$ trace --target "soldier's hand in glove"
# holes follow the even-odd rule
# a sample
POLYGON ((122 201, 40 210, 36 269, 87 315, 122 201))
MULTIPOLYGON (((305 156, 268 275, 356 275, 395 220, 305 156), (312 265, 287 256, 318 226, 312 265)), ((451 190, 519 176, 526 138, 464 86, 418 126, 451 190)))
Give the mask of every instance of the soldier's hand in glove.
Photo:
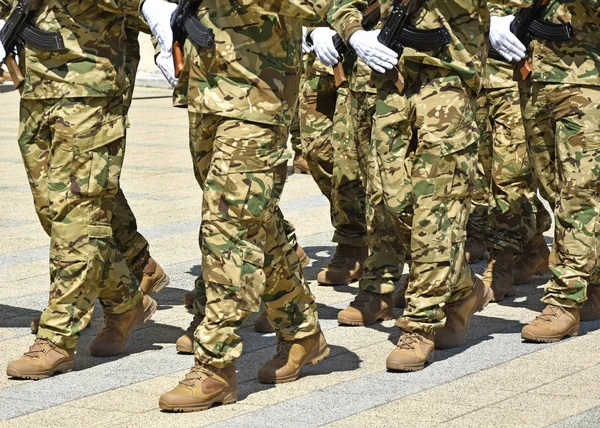
POLYGON ((317 27, 312 31, 311 36, 312 42, 316 56, 324 65, 331 66, 336 65, 339 61, 339 54, 335 48, 332 37, 336 35, 336 33, 333 29, 326 27, 317 27))
POLYGON ((350 36, 349 43, 356 52, 359 57, 370 67, 376 71, 382 73, 393 68, 398 63, 398 54, 380 43, 377 39, 380 30, 369 31, 359 30, 350 36))
POLYGON ((176 85, 178 80, 175 76, 174 63, 172 55, 166 55, 162 52, 156 57, 155 62, 158 67, 161 71, 166 79, 173 88, 176 85))
MULTIPOLYGON (((1 64, 4 60, 6 56, 6 52, 4 47, 0 41, 0 62, 1 64)), ((5 21, 0 19, 0 31, 5 24, 5 21)))
POLYGON ((302 27, 302 52, 303 54, 307 54, 313 51, 313 47, 308 44, 306 40, 307 29, 306 27, 302 27))
POLYGON ((489 38, 491 46, 508 61, 518 61, 522 59, 526 56, 526 48, 510 30, 510 26, 515 17, 512 15, 508 15, 503 17, 499 17, 495 16, 491 17, 489 38))
POLYGON ((161 48, 161 51, 167 55, 171 54, 173 42, 173 35, 170 23, 171 17, 176 8, 176 4, 170 3, 163 0, 146 0, 142 6, 142 10, 141 11, 149 26, 152 33, 156 38, 161 48))

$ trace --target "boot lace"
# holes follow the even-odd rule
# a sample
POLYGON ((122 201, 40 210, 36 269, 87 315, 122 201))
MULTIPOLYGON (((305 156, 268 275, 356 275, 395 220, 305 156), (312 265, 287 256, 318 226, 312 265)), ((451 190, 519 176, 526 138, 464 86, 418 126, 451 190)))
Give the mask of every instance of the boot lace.
POLYGON ((45 345, 49 345, 53 348, 55 347, 52 343, 45 339, 37 338, 26 353, 24 355, 31 358, 39 358, 39 354, 42 353, 46 353, 46 350, 45 345))
POLYGON ((413 349, 413 345, 419 342, 421 338, 420 335, 413 333, 404 333, 400 338, 398 342, 397 347, 401 349, 413 349))
POLYGON ((497 263, 498 259, 497 259, 496 255, 492 255, 485 270, 483 274, 483 279, 487 281, 492 281, 495 275, 502 277, 508 275, 508 271, 504 263, 497 263))
POLYGON ((273 360, 282 361, 287 361, 293 342, 280 340, 277 344, 276 354, 273 359, 273 360))
POLYGON ((557 318, 562 312, 561 311, 558 307, 550 306, 550 309, 553 311, 550 313, 541 312, 536 318, 542 321, 547 322, 551 322, 553 318, 557 318))
POLYGON ((104 314, 104 325, 100 333, 99 332, 99 336, 112 334, 110 332, 112 331, 115 324, 115 318, 108 314, 104 314))
POLYGON ((359 293, 351 303, 350 306, 357 308, 360 308, 366 306, 370 299, 370 297, 369 293, 363 292, 359 292, 359 293))
POLYGON ((338 246, 334 255, 328 266, 328 267, 343 268, 347 267, 348 265, 352 265, 355 260, 355 257, 345 251, 347 247, 343 246, 338 246))
POLYGON ((188 374, 186 374, 185 378, 179 382, 182 385, 193 387, 195 386, 196 381, 201 381, 209 377, 213 376, 213 372, 203 366, 194 366, 188 374))

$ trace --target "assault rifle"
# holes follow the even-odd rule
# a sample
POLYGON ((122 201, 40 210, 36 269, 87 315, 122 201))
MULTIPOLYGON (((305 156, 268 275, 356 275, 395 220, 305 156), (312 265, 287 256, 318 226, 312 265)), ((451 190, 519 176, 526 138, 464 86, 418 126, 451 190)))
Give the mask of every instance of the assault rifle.
MULTIPOLYGON (((535 0, 532 6, 520 10, 515 14, 515 18, 510 26, 511 32, 520 40, 523 45, 527 47, 533 38, 558 42, 568 41, 573 38, 574 32, 570 23, 555 23, 542 19, 550 0, 535 0)), ((533 70, 526 57, 517 64, 523 80, 527 79, 533 70)), ((490 47, 490 56, 505 61, 503 57, 490 47)))
MULTIPOLYGON (((448 45, 450 42, 450 35, 448 31, 445 27, 424 30, 408 25, 408 19, 411 14, 420 7, 422 0, 394 0, 391 12, 383 26, 378 38, 379 42, 401 55, 405 47, 410 47, 419 50, 429 50, 448 45)), ((401 93, 404 88, 404 79, 399 71, 396 67, 386 73, 401 93)))
POLYGON ((64 42, 60 32, 46 32, 38 29, 29 23, 30 14, 39 8, 41 0, 19 0, 7 20, 4 26, 0 31, 0 41, 8 54, 4 60, 16 88, 19 88, 25 80, 20 70, 15 58, 23 47, 24 44, 40 50, 49 51, 59 51, 64 49, 64 42))
POLYGON ((175 76, 179 77, 182 71, 184 63, 183 46, 187 37, 200 48, 212 48, 214 45, 214 33, 212 29, 208 28, 201 23, 196 14, 201 1, 183 0, 178 3, 176 10, 171 17, 171 26, 173 33, 173 55, 175 76))
MULTIPOLYGON (((334 46, 340 56, 340 60, 333 68, 335 83, 336 87, 338 87, 348 80, 345 74, 345 65, 353 63, 356 59, 356 53, 344 43, 343 39, 336 33, 333 37, 334 46)), ((371 30, 376 26, 380 19, 380 4, 379 0, 374 0, 363 13, 362 22, 363 29, 367 31, 371 30)))

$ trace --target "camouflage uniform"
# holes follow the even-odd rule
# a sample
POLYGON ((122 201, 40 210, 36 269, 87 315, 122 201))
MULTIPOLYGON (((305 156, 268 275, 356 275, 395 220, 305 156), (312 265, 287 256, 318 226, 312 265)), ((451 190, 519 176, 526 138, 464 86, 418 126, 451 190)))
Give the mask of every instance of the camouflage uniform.
MULTIPOLYGON (((487 32, 488 15, 486 5, 477 6, 466 0, 451 1, 431 1, 411 14, 410 23, 423 29, 445 26, 451 34, 451 42, 448 46, 428 52, 419 52, 406 47, 398 65, 407 83, 402 95, 384 75, 378 92, 374 120, 374 137, 385 205, 393 215, 404 251, 412 254, 409 284, 407 290, 407 307, 398 325, 401 329, 429 334, 445 324, 444 304, 462 300, 471 294, 474 286, 474 274, 467 264, 464 257, 465 232, 476 165, 478 131, 475 120, 475 95, 481 86, 482 67, 481 60, 486 57, 484 36, 487 32)), ((334 14, 334 28, 347 40, 356 31, 361 29, 361 12, 369 5, 366 0, 350 0, 334 14)), ((382 1, 382 17, 388 16, 392 1, 382 1)))
POLYGON ((556 23, 571 22, 575 35, 572 41, 559 43, 539 40, 532 41, 530 59, 533 70, 531 78, 521 84, 522 110, 534 173, 543 196, 547 198, 555 208, 555 238, 549 262, 553 277, 546 285, 543 302, 550 305, 572 308, 579 307, 585 302, 587 285, 600 283, 598 276, 597 254, 600 249, 597 220, 600 214, 600 172, 596 164, 600 148, 600 111, 597 106, 600 95, 600 2, 596 0, 550 1, 545 18, 556 23))
MULTIPOLYGON (((121 314, 141 302, 142 293, 113 236, 119 181, 125 145, 123 99, 125 51, 124 13, 137 14, 138 2, 82 1, 76 4, 53 0, 46 0, 33 23, 42 30, 61 31, 66 49, 60 52, 46 52, 24 47, 20 60, 26 79, 21 90, 21 120, 19 142, 33 195, 37 213, 43 226, 50 236, 50 270, 51 286, 49 303, 42 315, 38 335, 65 349, 74 349, 80 330, 85 327, 96 299, 100 300, 107 314, 121 314), (103 46, 103 55, 98 55, 98 46, 103 46)), ((8 12, 8 2, 0 0, 0 17, 8 12)))
POLYGON ((326 67, 311 53, 306 68, 306 81, 303 86, 300 100, 301 116, 301 131, 304 153, 312 175, 324 196, 330 201, 331 221, 335 231, 332 241, 342 245, 354 247, 362 246, 366 243, 365 204, 365 194, 361 179, 357 173, 357 161, 351 150, 347 153, 342 139, 345 135, 339 135, 340 129, 334 130, 334 122, 348 123, 347 110, 348 93, 345 88, 336 89, 331 67, 326 67))
POLYGON ((289 158, 286 148, 287 133, 296 100, 298 84, 297 66, 300 56, 301 21, 293 18, 304 18, 317 23, 324 12, 311 3, 271 2, 266 6, 233 4, 226 6, 215 0, 202 2, 198 10, 198 16, 203 24, 214 30, 216 43, 213 50, 198 49, 188 40, 185 45, 184 79, 179 82, 174 99, 179 100, 187 93, 190 130, 190 145, 196 175, 203 191, 201 242, 204 289, 206 294, 205 316, 195 332, 196 362, 220 368, 230 364, 242 353, 242 342, 237 330, 250 313, 258 311, 261 297, 265 303, 267 318, 277 329, 281 340, 294 340, 314 335, 319 331, 315 301, 304 279, 298 257, 286 237, 283 218, 277 206, 286 178, 286 164, 289 158), (263 52, 270 52, 272 61, 264 62, 263 52), (242 50, 241 46, 253 46, 253 50, 242 50))

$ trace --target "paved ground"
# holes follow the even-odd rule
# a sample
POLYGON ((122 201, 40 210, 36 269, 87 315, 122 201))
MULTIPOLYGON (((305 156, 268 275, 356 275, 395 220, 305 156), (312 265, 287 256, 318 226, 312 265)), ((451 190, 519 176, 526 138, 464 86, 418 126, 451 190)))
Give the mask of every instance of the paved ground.
MULTIPOLYGON (((299 381, 274 387, 257 383, 256 371, 274 352, 274 336, 254 334, 250 322, 242 331, 246 350, 238 365, 241 387, 240 400, 236 405, 215 408, 199 414, 169 414, 158 411, 158 395, 174 386, 192 364, 192 357, 176 354, 174 343, 193 317, 181 305, 185 291, 192 289, 194 278, 200 271, 197 241, 201 196, 193 176, 187 146, 187 123, 185 111, 171 108, 168 90, 138 88, 131 114, 132 126, 122 185, 137 216, 139 226, 152 245, 152 254, 171 275, 171 285, 156 297, 160 306, 153 320, 134 333, 128 353, 117 358, 92 358, 87 349, 102 323, 99 307, 91 327, 84 332, 78 348, 76 371, 38 382, 11 380, 0 374, 0 425, 10 427, 33 426, 71 427, 90 426, 251 426, 272 427, 355 426, 495 426, 600 426, 600 322, 583 323, 580 337, 549 346, 521 343, 519 329, 543 307, 539 301, 545 278, 537 278, 531 284, 518 287, 516 297, 500 305, 492 304, 474 318, 466 346, 436 354, 438 360, 424 371, 405 375, 385 372, 385 357, 394 347, 398 334, 392 321, 366 328, 344 328, 337 326, 336 312, 347 305, 358 291, 356 285, 333 288, 318 287, 314 281, 319 270, 329 260, 332 250, 328 205, 309 176, 290 176, 281 204, 286 217, 296 225, 301 243, 313 261, 306 272, 319 303, 321 323, 333 352, 323 363, 307 368, 299 381)), ((46 302, 48 289, 47 238, 37 222, 16 142, 17 129, 18 95, 0 86, 0 143, 3 149, 0 159, 0 278, 0 368, 23 353, 33 340, 28 328, 29 320, 39 315, 46 302)), ((484 265, 475 266, 480 274, 484 265)))

